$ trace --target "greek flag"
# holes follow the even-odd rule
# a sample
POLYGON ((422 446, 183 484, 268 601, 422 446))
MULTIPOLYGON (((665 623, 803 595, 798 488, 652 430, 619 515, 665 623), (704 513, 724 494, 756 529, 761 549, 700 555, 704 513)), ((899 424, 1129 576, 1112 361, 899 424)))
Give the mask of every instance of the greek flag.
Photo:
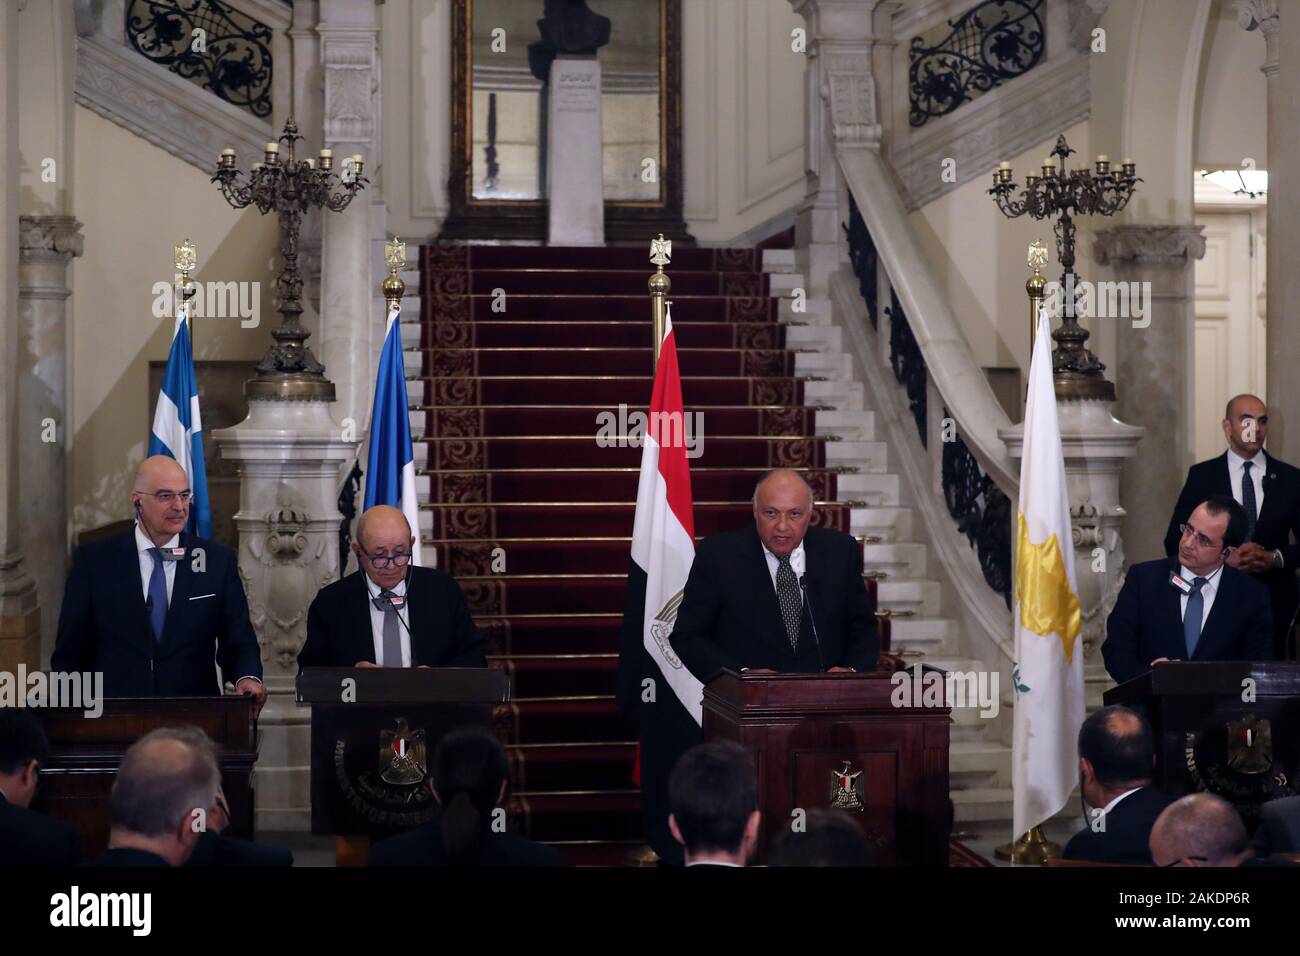
POLYGON ((399 509, 405 514, 415 540, 412 563, 421 566, 421 538, 415 487, 415 467, 410 425, 400 323, 400 303, 395 302, 388 311, 386 335, 379 362, 369 436, 368 466, 365 481, 364 509, 378 505, 390 505, 399 509))
POLYGON ((187 315, 188 303, 181 303, 178 307, 172 344, 157 404, 147 456, 166 455, 176 460, 185 469, 193 495, 186 532, 202 538, 211 538, 211 518, 207 487, 198 392, 187 315))

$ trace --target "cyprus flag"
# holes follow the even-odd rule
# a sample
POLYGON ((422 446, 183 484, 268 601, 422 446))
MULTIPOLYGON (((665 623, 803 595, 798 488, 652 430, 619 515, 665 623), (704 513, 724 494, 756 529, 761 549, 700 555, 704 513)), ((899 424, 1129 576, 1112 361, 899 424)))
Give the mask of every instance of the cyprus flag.
POLYGON ((1063 809, 1077 780, 1076 737, 1084 716, 1082 665, 1081 614, 1076 579, 1067 488, 1053 380, 1048 317, 1045 311, 1040 313, 1031 363, 1024 430, 1015 549, 1015 600, 1013 618, 1015 653, 1013 680, 1016 691, 1012 759, 1014 840, 1063 809))

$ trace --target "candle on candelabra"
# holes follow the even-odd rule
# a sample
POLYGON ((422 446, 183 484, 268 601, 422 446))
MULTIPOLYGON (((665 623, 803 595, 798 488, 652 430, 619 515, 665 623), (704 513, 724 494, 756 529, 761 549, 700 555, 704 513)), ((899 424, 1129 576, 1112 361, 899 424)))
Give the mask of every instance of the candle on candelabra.
POLYGON ((320 165, 321 170, 328 172, 332 169, 332 158, 333 154, 331 149, 323 148, 319 151, 320 165))
POLYGON ((305 161, 308 168, 314 170, 315 168, 315 160, 309 157, 305 161))
POLYGON ((235 152, 233 148, 227 147, 221 151, 219 159, 219 164, 224 167, 229 168, 233 167, 235 162, 235 152))
POLYGON ((273 164, 278 162, 279 144, 275 142, 268 142, 265 148, 265 156, 267 164, 273 164))

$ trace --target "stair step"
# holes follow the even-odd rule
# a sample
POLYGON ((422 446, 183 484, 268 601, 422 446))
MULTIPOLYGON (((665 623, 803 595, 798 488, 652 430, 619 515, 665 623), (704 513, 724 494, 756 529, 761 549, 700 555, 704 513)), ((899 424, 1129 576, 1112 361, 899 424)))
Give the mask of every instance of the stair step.
POLYGON ((870 569, 885 570, 893 579, 906 578, 919 578, 925 576, 928 550, 925 545, 912 542, 890 542, 892 543, 868 544, 864 547, 864 566, 870 569))
MULTIPOLYGON (((574 319, 544 322, 512 319, 504 312, 497 319, 468 322, 439 322, 402 328, 404 345, 449 348, 527 347, 533 348, 588 347, 650 349, 653 343, 653 327, 648 314, 635 320, 627 319, 593 321, 574 319)), ((676 330, 678 348, 747 349, 782 349, 797 336, 805 336, 808 330, 796 327, 789 328, 767 320, 756 322, 733 322, 708 320, 689 323, 676 330)))
MULTIPOLYGON (((648 401, 654 381, 649 376, 619 375, 478 376, 435 381, 432 377, 408 375, 408 401, 412 404, 461 406, 487 404, 565 404, 580 394, 585 402, 616 409, 620 402, 632 404, 648 401)), ((818 404, 822 401, 806 391, 806 387, 828 383, 804 383, 792 377, 682 376, 683 400, 689 408, 712 405, 779 404, 818 404)))

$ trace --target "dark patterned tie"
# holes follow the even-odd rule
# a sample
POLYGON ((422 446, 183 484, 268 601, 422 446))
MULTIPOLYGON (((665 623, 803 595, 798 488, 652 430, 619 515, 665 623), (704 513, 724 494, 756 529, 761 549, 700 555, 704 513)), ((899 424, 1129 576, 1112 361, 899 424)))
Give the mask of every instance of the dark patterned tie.
POLYGON ((782 616, 789 639, 793 650, 797 651, 799 637, 802 602, 799 586, 791 565, 789 555, 778 558, 778 567, 776 575, 776 588, 782 616))
POLYGON ((1251 476, 1252 461, 1244 461, 1242 466, 1243 470, 1242 481, 1242 506, 1246 513, 1247 520, 1246 541, 1252 541, 1255 532, 1258 514, 1256 492, 1253 480, 1251 476))
POLYGON ((1193 581, 1193 590, 1188 596, 1183 622, 1187 659, 1192 660, 1200 638, 1204 613, 1204 597, 1202 591, 1207 579, 1203 577, 1195 577, 1193 581))

